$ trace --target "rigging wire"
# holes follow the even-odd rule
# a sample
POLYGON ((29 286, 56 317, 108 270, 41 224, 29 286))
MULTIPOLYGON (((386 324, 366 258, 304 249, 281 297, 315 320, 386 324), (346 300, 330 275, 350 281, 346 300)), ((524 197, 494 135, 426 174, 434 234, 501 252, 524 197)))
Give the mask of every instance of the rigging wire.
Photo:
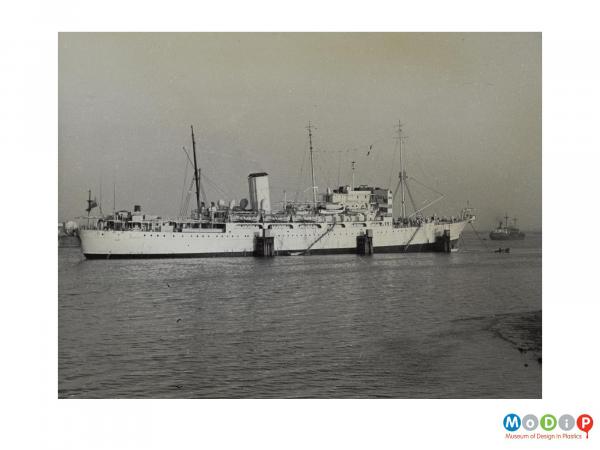
POLYGON ((180 216, 183 217, 187 216, 187 213, 189 209, 189 205, 193 191, 194 183, 195 185, 195 181, 192 177, 189 188, 186 195, 184 205, 183 204, 182 209, 180 212, 180 216))
POLYGON ((421 153, 422 148, 417 141, 413 141, 415 148, 416 146, 418 151, 414 152, 420 169, 423 175, 426 180, 433 180, 437 188, 438 186, 439 188, 439 183, 437 179, 438 178, 431 177, 427 171, 425 169, 425 165, 423 160, 422 160, 420 155, 422 152, 421 153))
POLYGON ((478 232, 475 228, 472 222, 470 220, 469 223, 470 224, 472 228, 479 240, 483 245, 486 250, 488 250, 487 244, 485 242, 480 236, 478 232))
POLYGON ((200 182, 200 192, 203 197, 205 200, 205 202, 208 202, 205 190, 204 191, 204 186, 202 180, 200 182))
POLYGON ((306 152, 302 152, 303 154, 302 163, 300 166, 300 171, 298 179, 298 183, 294 198, 294 202, 297 202, 300 191, 301 188, 303 184, 303 180, 302 177, 305 163, 306 159, 306 152))
MULTIPOLYGON (((202 185, 202 179, 206 179, 209 185, 213 190, 217 191, 217 194, 222 194, 227 198, 232 199, 236 197, 231 192, 224 188, 216 182, 211 180, 206 174, 206 170, 201 174, 200 183, 200 193, 203 198, 205 202, 208 202, 208 197, 202 185)), ((215 166, 212 162, 208 156, 214 154, 222 156, 222 152, 217 153, 215 152, 205 150, 203 153, 204 157, 202 161, 205 168, 212 173, 218 173, 215 166)), ((191 163, 191 159, 185 147, 183 149, 187 157, 189 162, 191 163)), ((234 157, 226 153, 223 154, 228 157, 234 157)), ((249 157, 248 160, 255 161, 249 157)))
POLYGON ((322 157, 323 164, 317 165, 317 169, 319 172, 322 183, 320 184, 324 184, 328 187, 331 187, 333 178, 331 174, 331 169, 332 165, 331 162, 331 158, 332 152, 318 150, 317 153, 321 153, 322 157))
MULTIPOLYGON (((390 186, 391 188, 392 182, 392 177, 394 172, 394 168, 396 157, 397 153, 398 155, 397 147, 398 146, 394 145, 394 149, 390 166, 390 173, 389 177, 388 186, 390 186)), ((397 189, 396 187, 396 193, 397 191, 398 187, 397 189)), ((394 196, 395 198, 395 193, 394 196)))
POLYGON ((337 153, 339 153, 338 158, 338 163, 337 178, 337 182, 336 186, 339 187, 340 185, 340 174, 342 157, 342 151, 338 151, 337 153))
POLYGON ((184 172, 183 183, 180 202, 179 208, 180 214, 180 216, 183 216, 182 212, 183 208, 185 191, 185 187, 187 184, 187 174, 189 166, 189 162, 187 159, 184 172))

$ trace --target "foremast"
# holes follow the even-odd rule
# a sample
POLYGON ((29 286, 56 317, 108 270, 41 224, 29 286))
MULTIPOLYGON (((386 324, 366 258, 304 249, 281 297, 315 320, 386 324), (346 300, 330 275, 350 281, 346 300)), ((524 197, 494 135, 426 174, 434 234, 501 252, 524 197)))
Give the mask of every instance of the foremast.
POLYGON ((197 205, 197 213, 199 219, 201 212, 200 193, 200 172, 197 163, 196 149, 194 131, 191 125, 191 132, 193 152, 194 176, 196 191, 195 190, 197 205))
POLYGON ((310 153, 311 175, 312 186, 313 200, 313 208, 316 209, 317 203, 317 187, 315 182, 314 165, 313 156, 312 133, 312 129, 314 128, 309 121, 307 128, 309 135, 309 149, 310 153))
POLYGON ((401 194, 401 214, 400 218, 405 220, 406 216, 405 196, 406 174, 403 162, 403 145, 402 126, 400 121, 398 121, 398 129, 399 151, 400 165, 399 182, 401 194))

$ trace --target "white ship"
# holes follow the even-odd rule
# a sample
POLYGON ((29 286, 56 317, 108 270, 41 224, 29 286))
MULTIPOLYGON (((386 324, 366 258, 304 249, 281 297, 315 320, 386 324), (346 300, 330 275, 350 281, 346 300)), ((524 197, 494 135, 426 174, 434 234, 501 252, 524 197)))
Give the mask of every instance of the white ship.
POLYGON ((401 191, 399 218, 393 216, 393 195, 391 189, 352 184, 331 189, 319 196, 315 182, 313 162, 312 127, 308 124, 312 181, 312 202, 300 203, 285 203, 281 211, 274 211, 271 207, 268 173, 253 173, 248 176, 250 201, 243 199, 237 207, 233 201, 228 204, 222 201, 207 206, 200 201, 201 173, 197 165, 194 135, 192 128, 193 159, 196 208, 188 218, 166 218, 145 214, 137 204, 132 211, 119 211, 107 216, 96 218, 81 227, 79 233, 83 255, 89 259, 210 257, 219 256, 261 256, 348 253, 366 254, 392 252, 449 252, 457 248, 457 243, 464 227, 475 218, 470 209, 466 207, 458 216, 445 218, 424 215, 423 211, 442 197, 418 209, 413 200, 402 161, 402 134, 399 126, 400 170, 396 192, 401 191), (404 194, 409 196, 414 212, 407 214, 404 194))

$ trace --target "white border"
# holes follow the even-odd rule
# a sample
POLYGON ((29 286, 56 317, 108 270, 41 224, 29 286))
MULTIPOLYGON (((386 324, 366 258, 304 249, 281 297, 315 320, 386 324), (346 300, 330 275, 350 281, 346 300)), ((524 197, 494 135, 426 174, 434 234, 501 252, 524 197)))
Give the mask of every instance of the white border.
POLYGON ((116 1, 90 2, 74 1, 55 2, 15 2, 3 5, 0 68, 0 132, 3 158, 2 193, 4 252, 1 327, 3 350, 2 385, 4 389, 2 448, 304 448, 430 448, 449 447, 474 448, 566 446, 564 442, 504 442, 500 421, 504 413, 589 413, 599 421, 585 446, 600 438, 596 357, 598 339, 597 244, 598 211, 592 195, 597 192, 599 83, 597 12, 587 3, 575 1, 554 6, 538 1, 347 2, 338 1, 198 2, 116 1), (544 400, 457 401, 415 400, 369 401, 330 400, 294 401, 56 401, 57 378, 56 251, 54 230, 57 200, 57 31, 147 31, 281 31, 543 31, 544 112, 544 400), (17 225, 15 218, 25 218, 28 228, 17 225), (31 229, 30 217, 34 217, 36 229, 31 229))

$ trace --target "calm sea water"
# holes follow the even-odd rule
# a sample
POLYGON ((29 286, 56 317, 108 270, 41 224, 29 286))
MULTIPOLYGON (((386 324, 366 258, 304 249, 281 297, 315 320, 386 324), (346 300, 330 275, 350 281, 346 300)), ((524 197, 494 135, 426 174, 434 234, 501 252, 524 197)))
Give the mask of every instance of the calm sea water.
POLYGON ((384 254, 365 257, 349 255, 249 258, 85 261, 78 248, 59 248, 58 318, 59 322, 59 398, 335 397, 500 398, 541 398, 541 296, 542 268, 541 234, 528 233, 525 242, 484 242, 491 248, 486 250, 473 234, 465 234, 462 251, 451 254, 384 254), (510 254, 495 254, 490 249, 511 246, 510 254))

